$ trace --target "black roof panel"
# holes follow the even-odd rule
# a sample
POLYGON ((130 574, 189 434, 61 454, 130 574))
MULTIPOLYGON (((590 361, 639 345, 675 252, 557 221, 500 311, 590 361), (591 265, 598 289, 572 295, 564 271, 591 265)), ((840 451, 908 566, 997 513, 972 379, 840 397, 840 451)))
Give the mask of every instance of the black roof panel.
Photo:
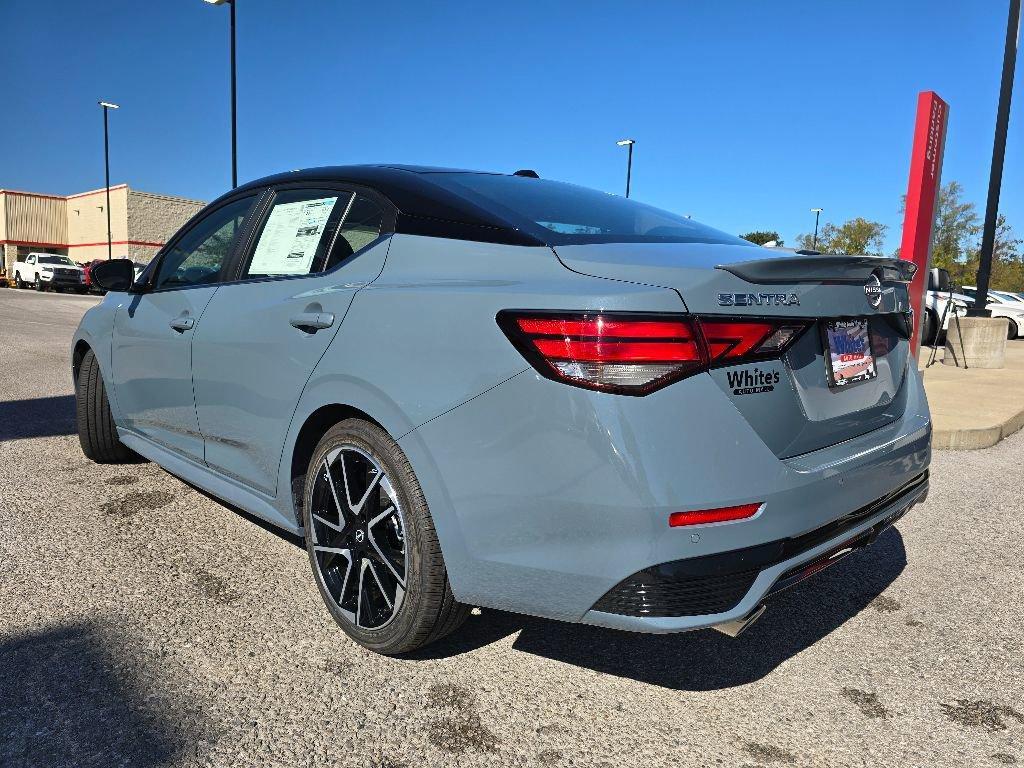
POLYGON ((544 241, 515 227, 511 222, 457 194, 432 182, 428 174, 445 173, 478 173, 474 171, 423 166, 374 164, 318 167, 285 172, 250 181, 236 189, 233 193, 277 184, 333 181, 348 182, 375 189, 390 200, 400 212, 396 228, 399 232, 522 245, 545 245, 544 241))

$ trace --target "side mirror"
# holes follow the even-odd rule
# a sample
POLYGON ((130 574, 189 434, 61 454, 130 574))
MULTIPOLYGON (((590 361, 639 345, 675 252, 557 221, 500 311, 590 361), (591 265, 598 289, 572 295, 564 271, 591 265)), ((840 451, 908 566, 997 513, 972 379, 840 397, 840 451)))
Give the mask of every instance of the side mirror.
POLYGON ((929 289, 942 292, 949 292, 952 288, 949 272, 941 268, 931 268, 929 278, 929 289))
POLYGON ((127 259, 118 259, 101 262, 92 268, 91 273, 93 281, 100 287, 108 291, 123 292, 129 290, 134 282, 134 266, 132 261, 127 259))

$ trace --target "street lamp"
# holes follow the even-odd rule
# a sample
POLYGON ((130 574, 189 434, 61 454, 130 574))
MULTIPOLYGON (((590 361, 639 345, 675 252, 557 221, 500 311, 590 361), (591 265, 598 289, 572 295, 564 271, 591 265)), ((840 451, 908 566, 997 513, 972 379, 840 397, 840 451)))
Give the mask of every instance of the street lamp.
POLYGON ((812 250, 817 250, 817 241, 820 213, 824 210, 821 208, 813 208, 809 210, 815 213, 815 226, 813 239, 812 246, 812 250))
POLYGON ((633 147, 635 143, 635 139, 624 139, 616 142, 618 146, 628 146, 627 174, 626 185, 626 198, 629 198, 630 188, 633 147))
POLYGON ((236 23, 235 0, 204 0, 207 4, 214 5, 228 4, 230 8, 230 80, 231 102, 231 131, 232 175, 232 188, 237 187, 237 140, 236 117, 236 23))
POLYGON ((103 111, 104 143, 105 175, 106 201, 107 234, 108 244, 108 260, 112 260, 111 210, 110 212, 110 186, 109 163, 108 115, 109 109, 120 109, 119 105, 109 102, 99 100, 98 105, 102 107, 103 111))

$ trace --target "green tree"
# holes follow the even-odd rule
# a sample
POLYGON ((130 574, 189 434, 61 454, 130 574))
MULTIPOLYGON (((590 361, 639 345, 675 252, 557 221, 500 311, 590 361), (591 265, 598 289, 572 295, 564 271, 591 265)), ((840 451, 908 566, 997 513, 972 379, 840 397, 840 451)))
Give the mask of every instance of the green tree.
MULTIPOLYGON (((1020 291, 1024 290, 1024 256, 1021 251, 1024 240, 1016 237, 1004 215, 998 214, 990 279, 990 287, 997 290, 1020 291)), ((965 275, 963 282, 976 285, 976 276, 980 261, 980 243, 964 267, 965 275)))
POLYGON ((778 246, 782 246, 784 242, 779 233, 772 231, 753 231, 740 235, 741 238, 759 245, 763 245, 768 242, 775 241, 778 246))
MULTIPOLYGON (((969 257, 977 237, 981 231, 980 221, 974 203, 962 201, 963 189, 959 182, 951 181, 941 187, 937 196, 934 228, 932 242, 932 266, 945 268, 953 275, 961 271, 963 264, 969 257)), ((901 198, 901 212, 905 212, 906 196, 901 198)))
POLYGON ((958 182, 952 181, 941 187, 936 203, 936 215, 932 245, 932 262, 934 266, 948 269, 957 262, 963 260, 981 229, 974 203, 962 201, 963 189, 958 182))
MULTIPOLYGON (((860 217, 856 217, 838 226, 828 222, 820 229, 817 239, 817 250, 823 253, 840 254, 858 254, 881 255, 885 233, 888 229, 887 225, 860 217)), ((814 242, 813 234, 800 234, 796 240, 801 249, 812 249, 814 242)))

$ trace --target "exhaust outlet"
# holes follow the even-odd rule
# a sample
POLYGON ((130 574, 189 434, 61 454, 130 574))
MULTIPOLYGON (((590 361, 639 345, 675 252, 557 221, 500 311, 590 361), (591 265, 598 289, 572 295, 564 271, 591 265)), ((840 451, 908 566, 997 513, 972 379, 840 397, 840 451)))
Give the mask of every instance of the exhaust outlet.
POLYGON ((713 626, 712 628, 733 638, 737 637, 755 622, 759 619, 766 609, 766 604, 762 603, 745 616, 738 619, 713 626))

